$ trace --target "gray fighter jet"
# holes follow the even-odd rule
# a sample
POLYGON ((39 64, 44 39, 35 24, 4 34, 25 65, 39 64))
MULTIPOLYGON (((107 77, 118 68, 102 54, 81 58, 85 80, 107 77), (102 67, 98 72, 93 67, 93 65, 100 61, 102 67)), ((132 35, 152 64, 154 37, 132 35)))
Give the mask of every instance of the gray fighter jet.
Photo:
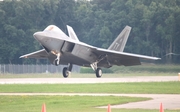
POLYGON ((161 59, 160 58, 128 53, 123 52, 126 43, 130 32, 132 27, 126 26, 110 46, 108 49, 104 49, 95 47, 82 42, 80 42, 73 29, 73 28, 67 25, 67 28, 69 36, 68 36, 60 29, 56 26, 54 25, 50 25, 43 31, 37 32, 33 35, 36 40, 41 44, 44 49, 31 53, 22 56, 19 58, 30 58, 43 59, 47 59, 53 64, 57 66, 61 64, 62 65, 67 65, 67 67, 64 67, 63 71, 63 75, 65 78, 68 77, 71 72, 73 65, 77 65, 81 66, 90 67, 95 71, 96 75, 98 78, 102 76, 102 72, 101 67, 108 68, 112 67, 113 65, 122 66, 120 65, 126 66, 139 65, 141 64, 140 59, 155 60, 161 59))

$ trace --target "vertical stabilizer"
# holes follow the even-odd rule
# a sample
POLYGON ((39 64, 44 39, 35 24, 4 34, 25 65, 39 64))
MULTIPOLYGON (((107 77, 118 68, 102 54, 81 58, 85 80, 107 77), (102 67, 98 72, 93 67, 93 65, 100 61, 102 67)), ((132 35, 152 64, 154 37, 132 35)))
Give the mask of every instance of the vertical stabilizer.
POLYGON ((116 51, 123 52, 125 46, 131 30, 131 27, 130 26, 126 26, 114 41, 110 46, 108 49, 108 50, 112 50, 116 51))
POLYGON ((130 26, 126 26, 114 41, 109 47, 108 49, 111 50, 122 52, 123 52, 125 46, 128 38, 129 36, 130 30, 131 32, 131 27, 130 26))
POLYGON ((79 40, 72 27, 67 25, 67 27, 68 33, 70 38, 74 40, 79 41, 79 40))

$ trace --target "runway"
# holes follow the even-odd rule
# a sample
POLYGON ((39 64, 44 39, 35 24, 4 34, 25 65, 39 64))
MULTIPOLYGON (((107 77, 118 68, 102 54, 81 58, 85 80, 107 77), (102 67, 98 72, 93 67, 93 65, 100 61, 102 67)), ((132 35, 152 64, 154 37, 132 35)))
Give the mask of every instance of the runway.
POLYGON ((178 81, 178 76, 132 76, 130 77, 114 78, 6 78, 0 79, 0 84, 65 84, 72 83, 70 84, 77 83, 111 83, 128 82, 155 82, 172 81, 178 81))
MULTIPOLYGON (((145 101, 139 102, 133 102, 125 104, 117 105, 112 105, 111 108, 120 108, 137 109, 160 109, 160 105, 161 103, 163 104, 163 108, 165 109, 174 110, 180 110, 180 95, 170 94, 121 94, 121 96, 137 97, 141 97, 152 98, 152 100, 145 101)), ((105 106, 101 107, 98 108, 108 108, 105 106)))

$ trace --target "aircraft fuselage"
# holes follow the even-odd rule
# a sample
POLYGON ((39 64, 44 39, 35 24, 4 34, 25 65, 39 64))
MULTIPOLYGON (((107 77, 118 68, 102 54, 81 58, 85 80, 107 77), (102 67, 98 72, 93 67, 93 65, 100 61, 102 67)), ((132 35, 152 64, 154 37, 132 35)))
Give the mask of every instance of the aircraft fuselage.
POLYGON ((63 71, 63 75, 64 77, 68 77, 72 69, 73 65, 73 64, 81 66, 91 67, 95 72, 96 73, 96 77, 101 77, 102 75, 102 71, 100 67, 104 67, 107 68, 111 67, 114 65, 122 66, 120 65, 128 66, 139 65, 141 64, 140 59, 156 60, 160 59, 160 58, 130 53, 127 53, 123 52, 126 43, 130 32, 132 27, 126 26, 110 46, 108 49, 105 49, 99 48, 80 42, 72 27, 71 27, 67 25, 68 35, 67 35, 60 29, 56 26, 54 25, 50 25, 43 31, 34 33, 34 38, 41 44, 44 49, 40 50, 22 56, 19 58, 30 58, 45 59, 49 59, 49 61, 53 64, 57 66, 61 64, 68 65, 68 67, 64 67, 63 71))
POLYGON ((34 38, 42 45, 49 55, 48 59, 49 59, 52 64, 54 64, 54 60, 55 60, 58 54, 59 54, 61 59, 60 58, 60 63, 63 64, 69 64, 65 62, 74 63, 81 66, 90 66, 90 63, 94 62, 96 56, 90 52, 90 48, 86 47, 82 47, 85 45, 88 46, 87 44, 80 42, 76 43, 68 37, 61 35, 51 35, 51 33, 44 31, 42 32, 38 32, 34 33, 34 38), (77 59, 74 59, 75 58, 77 59))

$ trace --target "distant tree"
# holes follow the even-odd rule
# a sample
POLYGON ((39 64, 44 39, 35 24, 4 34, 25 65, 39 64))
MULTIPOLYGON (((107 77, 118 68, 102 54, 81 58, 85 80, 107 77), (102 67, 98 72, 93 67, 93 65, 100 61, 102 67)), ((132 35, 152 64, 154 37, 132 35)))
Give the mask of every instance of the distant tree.
POLYGON ((93 0, 89 1, 85 0, 9 0, 5 0, 0 2, 0 48, 1 55, 0 58, 0 63, 14 63, 18 64, 23 63, 47 63, 47 61, 38 60, 30 59, 18 59, 23 54, 29 53, 43 48, 40 45, 33 37, 33 33, 37 31, 44 30, 49 24, 54 24, 61 28, 66 34, 67 32, 66 24, 72 26, 77 34, 80 40, 89 44, 99 47, 107 48, 113 41, 127 24, 132 27, 132 30, 125 49, 126 52, 130 52, 154 56, 162 57, 163 63, 180 63, 179 56, 177 55, 165 55, 171 53, 180 54, 180 47, 179 45, 180 41, 179 37, 180 33, 179 29, 180 25, 180 0, 171 0, 171 2, 168 0, 93 0))

